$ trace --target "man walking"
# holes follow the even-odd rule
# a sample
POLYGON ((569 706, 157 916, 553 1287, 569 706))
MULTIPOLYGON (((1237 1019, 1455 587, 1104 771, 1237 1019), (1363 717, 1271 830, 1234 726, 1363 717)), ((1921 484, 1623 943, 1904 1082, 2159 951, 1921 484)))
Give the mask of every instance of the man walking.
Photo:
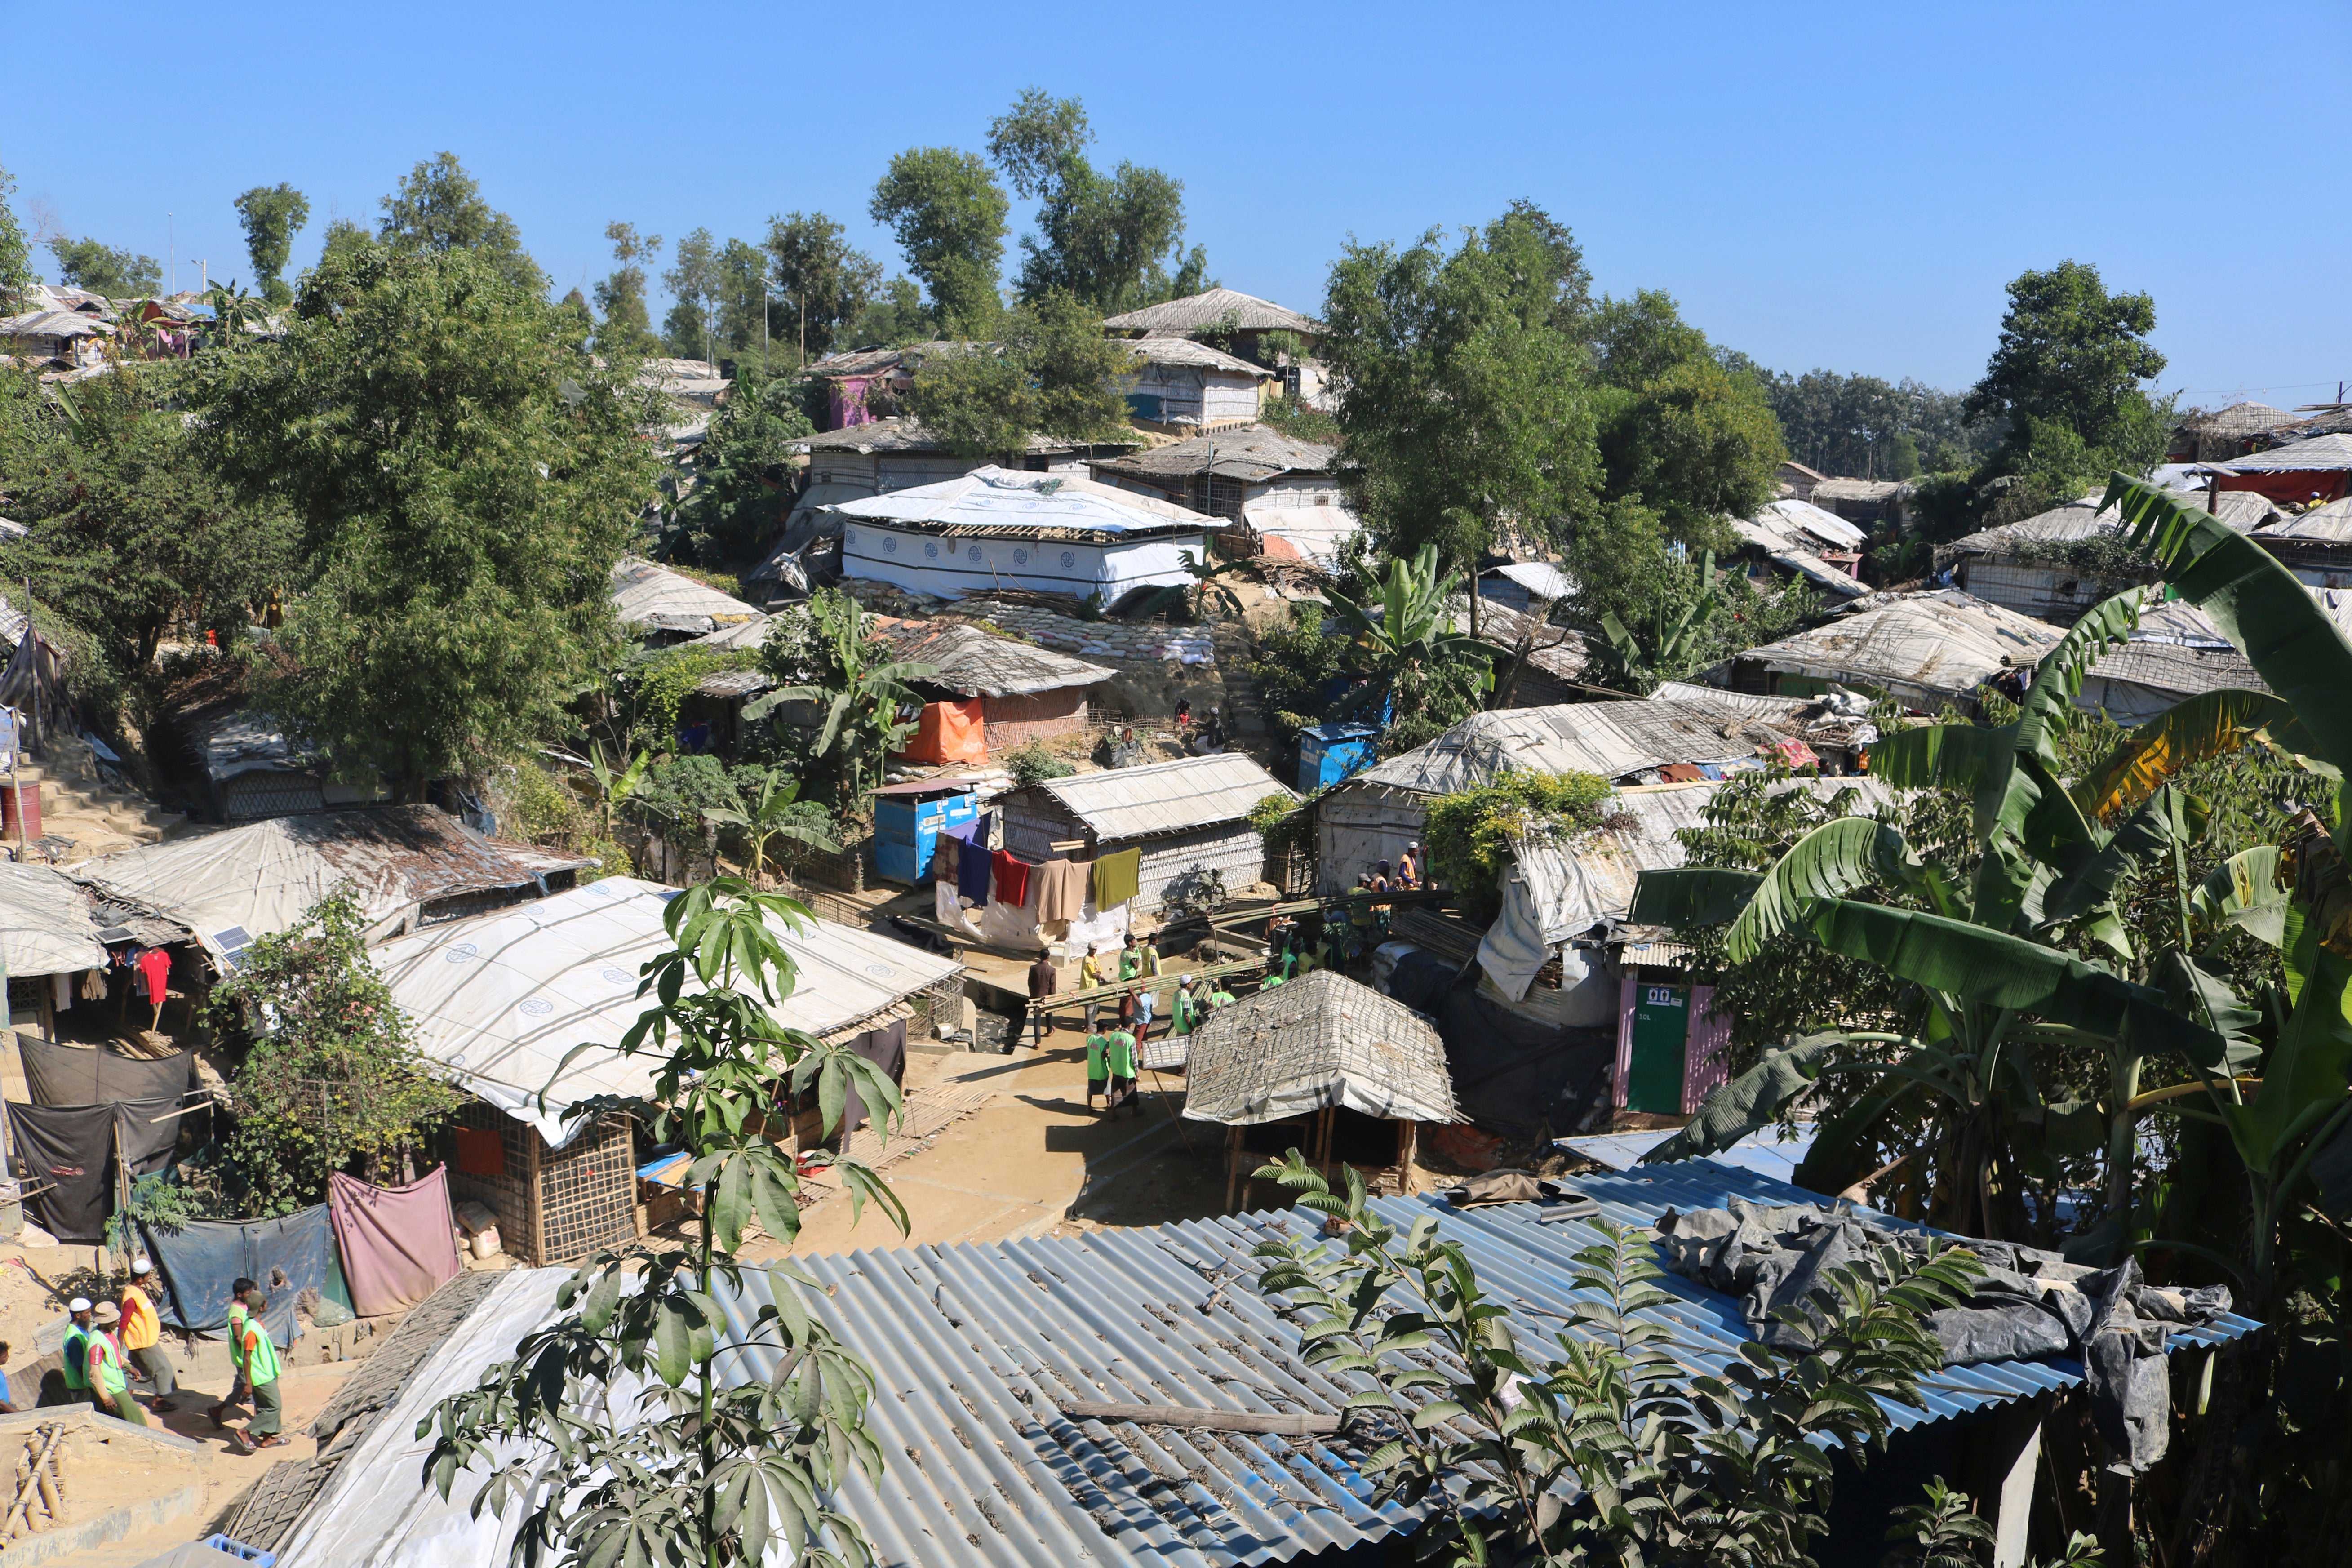
MULTIPOLYGON (((1079 984, 1081 990, 1091 990, 1108 983, 1108 970, 1102 959, 1099 944, 1090 945, 1080 967, 1079 984)), ((1085 1018, 1086 1026, 1090 1035, 1097 1030, 1100 1003, 1090 999, 1086 1005, 1085 1018)))
POLYGON ((148 1257, 142 1255, 133 1259, 131 1280, 122 1292, 121 1345, 152 1384, 152 1407, 158 1414, 175 1411, 176 1381, 168 1349, 161 1344, 160 1318, 152 1300, 158 1289, 153 1265, 148 1257))
MULTIPOLYGON (((1162 973, 1160 957, 1153 939, 1147 935, 1136 941, 1137 974, 1147 981, 1156 981, 1162 973)), ((1139 1043, 1146 1039, 1156 1010, 1155 994, 1148 984, 1139 994, 1137 1018, 1137 1036, 1139 1043)))
POLYGON ((1138 1094, 1138 1058, 1136 1037, 1124 1025, 1108 1037, 1105 1056, 1108 1077, 1108 1091, 1106 1097, 1107 1114, 1114 1119, 1122 1106, 1131 1107, 1138 1119, 1144 1115, 1138 1094))
POLYGON ((114 1331, 122 1316, 115 1303, 102 1301, 95 1306, 87 1342, 88 1381, 99 1408, 134 1425, 149 1426, 145 1413, 129 1389, 127 1359, 114 1331))
POLYGON ((240 1276, 233 1284, 232 1300, 227 1309, 228 1350, 233 1370, 232 1386, 223 1399, 210 1407, 206 1415, 215 1428, 226 1429, 223 1412, 251 1395, 244 1367, 242 1341, 247 1314, 247 1294, 258 1289, 257 1281, 240 1276))
POLYGON ((88 1371, 89 1339, 92 1333, 93 1304, 88 1298, 76 1297, 68 1302, 69 1323, 63 1341, 61 1374, 71 1403, 100 1404, 92 1390, 88 1371))
POLYGON ((240 1454, 284 1445, 280 1432, 282 1406, 278 1385, 280 1371, 278 1351, 264 1321, 268 1300, 256 1292, 248 1300, 248 1310, 240 1337, 244 1373, 253 1394, 254 1415, 243 1430, 231 1429, 231 1443, 240 1454))
POLYGON ((1034 1045, 1042 1048, 1054 1026, 1050 1015, 1040 1004, 1057 991, 1058 973, 1048 955, 1042 954, 1028 971, 1028 992, 1035 1019, 1034 1045))

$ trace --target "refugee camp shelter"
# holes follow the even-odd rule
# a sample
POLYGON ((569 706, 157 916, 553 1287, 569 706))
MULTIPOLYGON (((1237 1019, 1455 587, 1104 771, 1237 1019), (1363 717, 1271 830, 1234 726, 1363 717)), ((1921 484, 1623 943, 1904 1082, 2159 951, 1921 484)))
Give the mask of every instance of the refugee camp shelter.
POLYGON ((1934 712, 1948 702, 1973 712, 1977 687, 2005 679, 2013 684, 2039 663, 2064 635, 2061 628, 1980 600, 1957 588, 1916 593, 1873 595, 1856 602, 1818 627, 1742 653, 1709 675, 1737 691, 1773 695, 1819 695, 1834 684, 1871 694, 1884 694, 1916 710, 1934 712))
MULTIPOLYGON (((658 1065, 651 1055, 624 1056, 618 1043, 651 1003, 636 992, 643 964, 671 947, 662 912, 677 890, 630 879, 609 878, 544 899, 394 939, 373 951, 396 1002, 412 1018, 420 1052, 476 1099, 463 1110, 452 1163, 454 1192, 490 1206, 509 1251, 535 1264, 566 1261, 636 1232, 635 1149, 629 1118, 610 1114, 588 1128, 563 1114, 571 1104, 600 1095, 648 1096, 658 1065), (596 1048, 566 1058, 583 1043, 596 1048)), ((933 996, 961 995, 960 963, 860 929, 821 921, 776 933, 798 967, 798 985, 773 1015, 786 1026, 856 1042, 905 1029, 910 1020, 927 1019, 933 996)))
POLYGON ((2192 411, 2173 428, 2167 451, 2168 461, 2179 463, 2226 462, 2263 446, 2273 434, 2298 424, 2297 415, 2248 399, 2211 411, 2192 411))
MULTIPOLYGON (((1283 1209, 1155 1226, 905 1250, 805 1256, 807 1309, 877 1380, 866 1419, 890 1463, 876 1478, 850 1466, 830 1503, 867 1531, 878 1561, 906 1568, 1169 1568, 1352 1562, 1402 1544, 1427 1515, 1394 1501, 1374 1508, 1361 1446, 1336 1437, 1337 1418, 1367 1381, 1306 1363, 1297 1323, 1255 1290, 1217 1285, 1254 1275, 1258 1246, 1299 1237, 1298 1213, 1283 1209), (1269 1417, 1287 1434, 1117 1420, 1117 1404, 1269 1417)), ((286 1568, 403 1568, 505 1561, 521 1511, 475 1513, 466 1484, 444 1498, 423 1473, 435 1436, 419 1422, 553 1317, 564 1270, 460 1275, 405 1321, 311 1428, 330 1463, 278 1466, 264 1474, 229 1531, 286 1568)), ((1459 1211, 1436 1195, 1373 1200, 1381 1221, 1403 1233, 1430 1218, 1490 1284, 1517 1343, 1550 1352, 1576 1289, 1576 1254, 1602 1242, 1601 1221, 1645 1235, 1669 1212, 1819 1202, 1786 1182, 1711 1159, 1578 1174, 1573 1184, 1601 1212, 1568 1219, 1559 1205, 1509 1204, 1459 1211)), ((1945 1366, 1924 1375, 1919 1407, 1888 1407, 1889 1449, 1859 1480, 1841 1481, 1829 1519, 1833 1535, 1851 1525, 1856 1561, 1876 1562, 1893 1502, 1916 1500, 1916 1475, 1990 1476, 1989 1511, 2021 1526, 2036 1475, 2042 1415, 2084 1384, 2081 1361, 2057 1355, 1945 1366)), ((1634 1313, 1694 1374, 1723 1375, 1754 1333, 1734 1297, 1676 1275, 1657 1281, 1669 1299, 1634 1313)), ((770 1284, 751 1269, 741 1295, 720 1289, 721 1336, 748 1348, 715 1362, 730 1380, 769 1376, 775 1363, 751 1337, 770 1284)), ((2161 1325, 2164 1353, 2209 1350, 2258 1326, 2232 1314, 2202 1325, 2161 1325)), ((2004 1542, 2023 1560, 2021 1529, 2004 1542)))
POLYGON ((110 959, 89 901, 78 881, 46 865, 0 860, 0 972, 6 979, 7 1025, 36 1029, 45 1039, 56 1039, 55 1016, 59 992, 63 990, 69 1006, 73 999, 71 977, 106 966, 110 959), (68 977, 68 984, 60 987, 57 977, 68 977))
POLYGON ((911 885, 922 881, 929 872, 940 833, 970 822, 977 816, 977 798, 972 781, 967 778, 927 778, 885 785, 873 795, 875 869, 886 879, 911 885))
POLYGON ((1479 597, 1528 616, 1543 616, 1550 605, 1573 596, 1577 584, 1559 566, 1546 561, 1512 562, 1482 569, 1477 577, 1479 597))
POLYGON ((1192 339, 1152 334, 1134 342, 1133 383, 1125 395, 1133 417, 1147 424, 1205 426, 1250 423, 1258 419, 1265 384, 1278 379, 1276 373, 1192 339))
POLYGON ((890 346, 862 347, 836 352, 811 362, 801 374, 827 384, 828 394, 824 429, 831 431, 870 425, 890 416, 926 361, 937 355, 960 353, 973 346, 965 341, 936 340, 898 347, 890 346))
POLYGON ((193 720, 184 726, 189 748, 203 782, 205 815, 216 823, 236 824, 365 804, 386 797, 381 784, 353 784, 333 778, 330 759, 270 716, 242 708, 214 711, 193 720))
POLYGON ((1107 332, 1139 336, 1217 337, 1233 342, 1241 352, 1264 361, 1259 342, 1269 332, 1289 333, 1310 346, 1325 331, 1318 322, 1273 302, 1221 287, 1106 318, 1102 324, 1107 332))
POLYGON ((1868 591, 1857 576, 1862 550, 1867 540, 1866 531, 1835 513, 1804 500, 1787 498, 1769 502, 1751 517, 1731 522, 1745 544, 1743 552, 1808 581, 1825 593, 1841 597, 1855 597, 1868 591))
POLYGON ((2352 433, 2336 433, 2311 437, 2215 465, 2217 493, 2247 489, 2280 504, 2319 505, 2344 498, 2352 477, 2352 433))
POLYGON ((1095 477, 1102 482, 1163 497, 1205 515, 1244 522, 1265 552, 1280 559, 1283 552, 1267 542, 1280 539, 1298 558, 1328 564, 1345 541, 1360 531, 1360 521, 1349 506, 1338 469, 1337 447, 1297 439, 1266 426, 1255 424, 1202 435, 1135 453, 1097 460, 1093 466, 1095 477))
POLYGON ((947 599, 1008 587, 1063 593, 1111 608, 1139 590, 1192 584, 1183 557, 1205 563, 1216 521, 1184 508, 1075 476, 1044 475, 988 466, 960 478, 834 507, 844 521, 843 572, 947 599))
POLYGON ((1317 809, 1320 889, 1340 891, 1382 859, 1393 865, 1409 844, 1423 839, 1429 803, 1438 797, 1492 784, 1508 773, 1588 773, 1613 782, 1639 782, 1643 773, 1668 765, 1758 766, 1759 749, 1784 738, 1780 731, 1761 720, 1710 702, 1629 700, 1480 711, 1458 722, 1428 743, 1353 775, 1322 798, 1317 809))
MULTIPOLYGON (((1582 678, 1591 658, 1583 634, 1544 619, 1545 605, 1538 600, 1531 614, 1511 609, 1507 601, 1483 595, 1476 617, 1476 639, 1496 652, 1492 669, 1502 695, 1497 706, 1506 709, 1547 706, 1575 702, 1590 691, 1582 678)), ((1455 616, 1455 626, 1466 631, 1471 620, 1466 604, 1455 616)))
POLYGON ((1030 741, 1078 732, 1090 722, 1088 690, 1115 678, 1115 671, 1036 645, 997 636, 968 623, 943 619, 919 620, 877 616, 869 618, 891 641, 895 659, 933 666, 938 672, 912 683, 929 700, 919 729, 904 754, 910 760, 934 763, 977 762, 1030 741))
POLYGON ((1251 807, 1269 796, 1298 798, 1248 756, 1227 752, 1045 780, 1003 796, 1004 849, 1034 863, 1065 854, 1055 845, 1077 846, 1067 853, 1092 860, 1136 848, 1141 856, 1131 915, 1157 912, 1171 891, 1190 891, 1213 872, 1231 892, 1265 879, 1265 854, 1263 837, 1247 821, 1251 807))
POLYGON ((253 940, 295 928, 310 909, 342 886, 353 889, 373 941, 568 889, 592 861, 525 844, 488 838, 435 806, 408 805, 310 814, 200 833, 97 858, 73 867, 71 875, 101 895, 166 919, 190 931, 216 971, 227 970, 253 940))
POLYGON ((1848 477, 1834 477, 1818 480, 1805 499, 1812 505, 1830 510, 1843 520, 1866 526, 1884 523, 1900 526, 1914 487, 1907 481, 1866 479, 1848 477))
POLYGON ((1294 1147, 1325 1174, 1338 1178, 1342 1165, 1354 1166, 1378 1194, 1411 1194, 1419 1124, 1459 1121, 1444 1041, 1426 1019, 1403 1004, 1336 972, 1320 970, 1213 1011, 1188 1039, 1184 1118, 1228 1126, 1226 1211, 1246 1197, 1250 1172, 1294 1147))
POLYGON ((662 645, 697 638, 721 627, 755 621, 764 615, 761 609, 672 570, 644 560, 625 558, 614 567, 610 597, 617 620, 648 644, 662 645))
MULTIPOLYGON (((2206 612, 2184 600, 2149 604, 2125 647, 2105 652, 2089 670, 2075 701, 2080 708, 2102 710, 2121 725, 2135 726, 2192 697, 2228 688, 2265 693, 2271 689, 2255 667, 2231 643, 2206 612)), ((2352 637, 2352 589, 2311 589, 2318 606, 2352 637)))
POLYGON ((2352 498, 2346 496, 2293 515, 2276 516, 2252 531, 2252 537, 2309 586, 2334 590, 2352 588, 2352 498))

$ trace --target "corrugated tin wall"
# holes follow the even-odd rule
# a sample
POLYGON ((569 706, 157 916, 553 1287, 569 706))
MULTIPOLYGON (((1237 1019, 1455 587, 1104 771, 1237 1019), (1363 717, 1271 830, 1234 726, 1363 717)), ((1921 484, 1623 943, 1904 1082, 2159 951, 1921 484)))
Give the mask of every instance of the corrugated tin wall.
MULTIPOLYGON (((1181 887, 1203 870, 1218 871, 1229 894, 1265 879, 1264 838, 1245 824, 1227 824, 1161 838, 1134 841, 1144 851, 1139 870, 1140 890, 1133 907, 1139 914, 1158 911, 1170 887, 1181 887)), ((1117 850, 1129 845, 1104 845, 1104 851, 1117 850)))

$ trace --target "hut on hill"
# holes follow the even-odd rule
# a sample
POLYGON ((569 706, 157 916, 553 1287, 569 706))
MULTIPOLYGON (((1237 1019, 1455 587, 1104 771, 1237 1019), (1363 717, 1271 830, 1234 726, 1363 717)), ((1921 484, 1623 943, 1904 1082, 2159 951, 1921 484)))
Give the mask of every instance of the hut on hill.
POLYGON ((1339 477, 1337 447, 1292 438, 1266 426, 1250 424, 1094 463, 1095 477, 1105 483, 1165 498, 1202 514, 1242 522, 1261 541, 1283 539, 1300 557, 1328 563, 1344 541, 1360 531, 1360 521, 1349 508, 1339 477))
POLYGON ((875 621, 895 647, 895 658, 931 665, 938 673, 915 683, 930 700, 906 755, 915 761, 933 763, 976 762, 1031 741, 1076 732, 1089 721, 1088 690, 1116 677, 1114 671, 1036 645, 992 635, 963 622, 875 617, 875 621), (955 710, 933 714, 933 707, 955 710))
POLYGON ((763 616, 761 609, 672 570, 644 560, 626 559, 614 567, 610 597, 616 618, 635 636, 651 644, 667 644, 698 638, 723 627, 759 621, 763 616))
POLYGON ((1789 696, 1819 696, 1834 685, 1891 698, 1915 710, 1932 713, 1948 701, 1973 712, 1978 687, 2007 680, 2014 687, 2063 637, 2060 628, 1952 589, 1919 593, 1869 595, 1818 627, 1772 644, 1748 649, 1709 676, 1738 692, 1789 696))
POLYGON ((2316 507, 2344 498, 2352 487, 2352 432, 2311 437, 2235 459, 2216 468, 2216 492, 2253 491, 2276 502, 2316 507))
POLYGON ((1257 420, 1265 383, 1276 379, 1276 373, 1204 343, 1182 337, 1152 335, 1135 342, 1134 383, 1125 396, 1135 418, 1149 425, 1173 426, 1191 426, 1247 425, 1257 420))
POLYGON ((2273 433, 2298 424, 2297 415, 2249 399, 2212 411, 2192 411, 2173 428, 2168 447, 2167 460, 2180 463, 2228 461, 2260 447, 2273 433))
MULTIPOLYGON (((2251 536, 2310 587, 2330 590, 2352 589, 2352 498, 2343 498, 2289 517, 2276 515, 2254 530, 2251 536)), ((2218 501, 2243 493, 2232 491, 2213 498, 2218 501)))
POLYGON ((1340 973, 1318 971, 1216 1011, 1189 1039, 1184 1117, 1228 1126, 1226 1210, 1248 1193, 1248 1171, 1294 1147, 1327 1175, 1353 1165, 1376 1194, 1410 1194, 1419 1124, 1459 1121, 1444 1046, 1435 1028, 1410 1007, 1340 973))

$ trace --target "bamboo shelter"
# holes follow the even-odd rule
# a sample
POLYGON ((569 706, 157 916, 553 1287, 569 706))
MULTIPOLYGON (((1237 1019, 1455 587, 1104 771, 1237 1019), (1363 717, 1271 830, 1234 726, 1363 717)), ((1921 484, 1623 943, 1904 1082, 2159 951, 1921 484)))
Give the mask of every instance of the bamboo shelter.
POLYGON ((1246 1170, 1295 1146, 1328 1176, 1352 1164, 1376 1194, 1410 1194, 1419 1124, 1460 1121, 1443 1042, 1433 1026, 1409 1007, 1343 975, 1320 970, 1217 1011, 1190 1037, 1185 1118, 1228 1125, 1228 1212, 1249 1192, 1246 1170))

